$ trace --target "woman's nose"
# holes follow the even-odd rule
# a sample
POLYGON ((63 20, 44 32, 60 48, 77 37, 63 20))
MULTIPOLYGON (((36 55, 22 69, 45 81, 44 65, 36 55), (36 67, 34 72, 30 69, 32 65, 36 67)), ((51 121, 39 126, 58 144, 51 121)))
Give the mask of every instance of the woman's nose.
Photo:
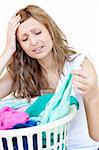
POLYGON ((31 45, 37 45, 38 44, 38 40, 35 38, 36 37, 32 35, 30 38, 31 45))
POLYGON ((33 46, 38 44, 38 41, 36 39, 32 38, 31 41, 31 45, 33 45, 33 46))
POLYGON ((32 40, 31 43, 32 46, 34 46, 38 44, 38 41, 34 40, 32 40))

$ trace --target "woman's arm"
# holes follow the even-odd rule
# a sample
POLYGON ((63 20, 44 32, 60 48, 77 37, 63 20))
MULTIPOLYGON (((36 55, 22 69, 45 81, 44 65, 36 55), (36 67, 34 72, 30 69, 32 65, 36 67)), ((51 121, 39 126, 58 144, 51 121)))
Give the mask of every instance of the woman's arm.
POLYGON ((13 81, 9 73, 7 71, 4 76, 0 79, 0 99, 6 97, 4 96, 8 96, 13 90, 12 88, 13 84, 13 81))
POLYGON ((15 52, 16 50, 16 31, 20 24, 20 19, 21 19, 20 15, 14 15, 9 22, 7 31, 7 35, 5 49, 3 53, 0 57, 0 98, 7 96, 11 91, 12 86, 13 82, 9 73, 6 73, 2 78, 1 75, 3 71, 7 65, 10 59, 15 52))
POLYGON ((73 82, 74 90, 80 94, 81 94, 84 100, 84 103, 87 117, 89 132, 90 135, 94 140, 99 141, 99 92, 98 81, 95 69, 92 63, 86 58, 84 62, 81 67, 81 70, 76 70, 72 71, 73 75, 73 82))

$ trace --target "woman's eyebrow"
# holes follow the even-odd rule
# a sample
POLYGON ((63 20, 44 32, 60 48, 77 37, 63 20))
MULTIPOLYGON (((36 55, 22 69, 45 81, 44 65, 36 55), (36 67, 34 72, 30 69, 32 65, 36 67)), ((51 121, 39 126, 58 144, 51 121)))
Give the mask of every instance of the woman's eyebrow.
POLYGON ((27 36, 28 34, 29 33, 24 33, 19 36, 27 36))
POLYGON ((31 29, 31 32, 35 32, 41 30, 41 28, 35 28, 31 29))
MULTIPOLYGON (((39 30, 41 30, 41 28, 35 28, 34 30, 34 28, 29 31, 34 32, 35 32, 39 30)), ((27 33, 23 33, 19 36, 28 36, 30 34, 27 33)))
POLYGON ((20 35, 20 38, 22 38, 26 36, 30 36, 26 33, 24 33, 20 35))

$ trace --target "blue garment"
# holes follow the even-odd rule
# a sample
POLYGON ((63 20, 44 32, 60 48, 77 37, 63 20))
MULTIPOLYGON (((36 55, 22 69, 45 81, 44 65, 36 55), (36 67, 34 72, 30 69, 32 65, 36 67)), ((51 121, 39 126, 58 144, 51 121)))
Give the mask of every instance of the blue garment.
POLYGON ((28 127, 37 126, 38 124, 38 122, 33 120, 31 120, 27 121, 27 122, 23 124, 21 123, 22 124, 17 124, 12 127, 12 129, 27 128, 28 127))

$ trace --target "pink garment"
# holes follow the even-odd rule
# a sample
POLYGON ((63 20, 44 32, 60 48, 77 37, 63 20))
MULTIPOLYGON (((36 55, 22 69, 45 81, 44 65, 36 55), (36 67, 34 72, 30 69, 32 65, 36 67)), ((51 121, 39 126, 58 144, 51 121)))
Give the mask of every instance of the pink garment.
POLYGON ((13 126, 19 123, 26 123, 29 119, 29 115, 28 114, 24 112, 18 111, 10 107, 3 107, 0 111, 0 130, 4 130, 12 128, 13 126))

